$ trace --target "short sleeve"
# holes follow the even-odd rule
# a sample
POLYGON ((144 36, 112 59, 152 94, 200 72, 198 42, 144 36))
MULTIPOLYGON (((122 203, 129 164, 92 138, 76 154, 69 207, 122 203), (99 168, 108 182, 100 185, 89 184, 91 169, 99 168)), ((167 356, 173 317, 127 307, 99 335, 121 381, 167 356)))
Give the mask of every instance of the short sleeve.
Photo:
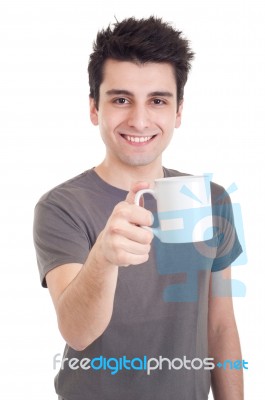
POLYGON ((242 253, 242 248, 238 238, 233 214, 233 210, 230 197, 226 191, 223 191, 222 195, 213 201, 213 218, 214 232, 216 236, 217 240, 217 244, 216 255, 213 261, 212 272, 218 271, 223 269, 231 265, 234 260, 242 253))
POLYGON ((45 278, 47 272, 60 265, 68 263, 84 263, 91 247, 89 239, 86 233, 77 222, 73 216, 64 208, 58 204, 44 199, 44 201, 39 201, 35 208, 33 231, 33 236, 41 282, 43 287, 48 287, 45 278))

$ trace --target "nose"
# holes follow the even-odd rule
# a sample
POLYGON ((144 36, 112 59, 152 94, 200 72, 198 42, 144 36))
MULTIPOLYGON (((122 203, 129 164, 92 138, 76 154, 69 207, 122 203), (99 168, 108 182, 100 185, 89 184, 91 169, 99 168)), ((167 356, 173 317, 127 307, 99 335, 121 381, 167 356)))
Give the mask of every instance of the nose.
POLYGON ((138 131, 141 132, 150 127, 150 118, 148 110, 142 105, 134 105, 134 106, 130 111, 128 119, 128 125, 138 131))

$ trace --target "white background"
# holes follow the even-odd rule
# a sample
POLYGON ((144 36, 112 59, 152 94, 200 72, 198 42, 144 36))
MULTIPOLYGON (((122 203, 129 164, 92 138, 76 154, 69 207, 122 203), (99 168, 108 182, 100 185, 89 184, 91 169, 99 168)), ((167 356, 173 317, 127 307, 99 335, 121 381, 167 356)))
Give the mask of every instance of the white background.
POLYGON ((264 393, 264 277, 264 181, 262 168, 264 153, 264 99, 265 83, 264 40, 262 0, 228 0, 130 1, 31 1, 7 1, 0 2, 0 95, 1 131, 0 152, 1 194, 0 198, 1 294, 1 399, 55 399, 53 384, 54 372, 52 362, 54 354, 63 352, 63 342, 57 330, 55 315, 48 291, 40 287, 32 238, 33 208, 39 197, 52 187, 99 163, 104 155, 104 149, 97 130, 90 123, 88 113, 88 89, 86 68, 92 42, 98 30, 114 20, 129 16, 144 17, 154 14, 170 21, 191 40, 196 57, 186 89, 183 122, 164 158, 164 165, 192 173, 213 172, 215 181, 227 187, 235 181, 239 189, 231 197, 234 202, 240 202, 244 218, 244 226, 248 255, 248 265, 233 268, 234 276, 247 285, 247 297, 234 300, 244 359, 249 362, 249 369, 245 374, 246 399, 264 399, 264 393))

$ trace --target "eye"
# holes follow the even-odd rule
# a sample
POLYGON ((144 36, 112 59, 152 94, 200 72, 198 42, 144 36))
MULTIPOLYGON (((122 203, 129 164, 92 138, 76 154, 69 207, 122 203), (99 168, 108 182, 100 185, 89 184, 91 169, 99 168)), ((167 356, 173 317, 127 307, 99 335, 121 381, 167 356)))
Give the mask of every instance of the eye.
POLYGON ((112 101, 116 104, 122 104, 120 105, 124 104, 128 104, 128 100, 125 98, 119 97, 121 98, 117 98, 112 101))
POLYGON ((152 100, 153 104, 158 105, 164 105, 165 103, 165 101, 159 98, 156 98, 152 100))

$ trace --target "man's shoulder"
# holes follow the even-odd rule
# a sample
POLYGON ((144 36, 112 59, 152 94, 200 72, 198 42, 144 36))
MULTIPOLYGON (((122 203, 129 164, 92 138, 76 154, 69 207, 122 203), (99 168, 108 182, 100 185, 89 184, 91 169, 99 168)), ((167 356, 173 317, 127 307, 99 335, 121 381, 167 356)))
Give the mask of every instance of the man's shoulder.
POLYGON ((94 176, 93 169, 88 169, 90 170, 85 171, 78 175, 67 180, 57 185, 42 195, 37 203, 49 202, 53 203, 52 202, 64 199, 66 197, 71 197, 78 193, 84 192, 90 189, 93 184, 94 180, 94 176))
POLYGON ((127 192, 112 186, 100 178, 93 168, 92 168, 56 186, 44 194, 37 203, 37 206, 54 207, 64 210, 71 210, 75 213, 81 210, 93 209, 100 207, 106 208, 106 204, 112 206, 112 207, 120 201, 125 199, 127 192))
POLYGON ((193 174, 186 173, 173 169, 171 169, 163 167, 164 175, 165 178, 169 177, 186 176, 191 175, 193 174))

